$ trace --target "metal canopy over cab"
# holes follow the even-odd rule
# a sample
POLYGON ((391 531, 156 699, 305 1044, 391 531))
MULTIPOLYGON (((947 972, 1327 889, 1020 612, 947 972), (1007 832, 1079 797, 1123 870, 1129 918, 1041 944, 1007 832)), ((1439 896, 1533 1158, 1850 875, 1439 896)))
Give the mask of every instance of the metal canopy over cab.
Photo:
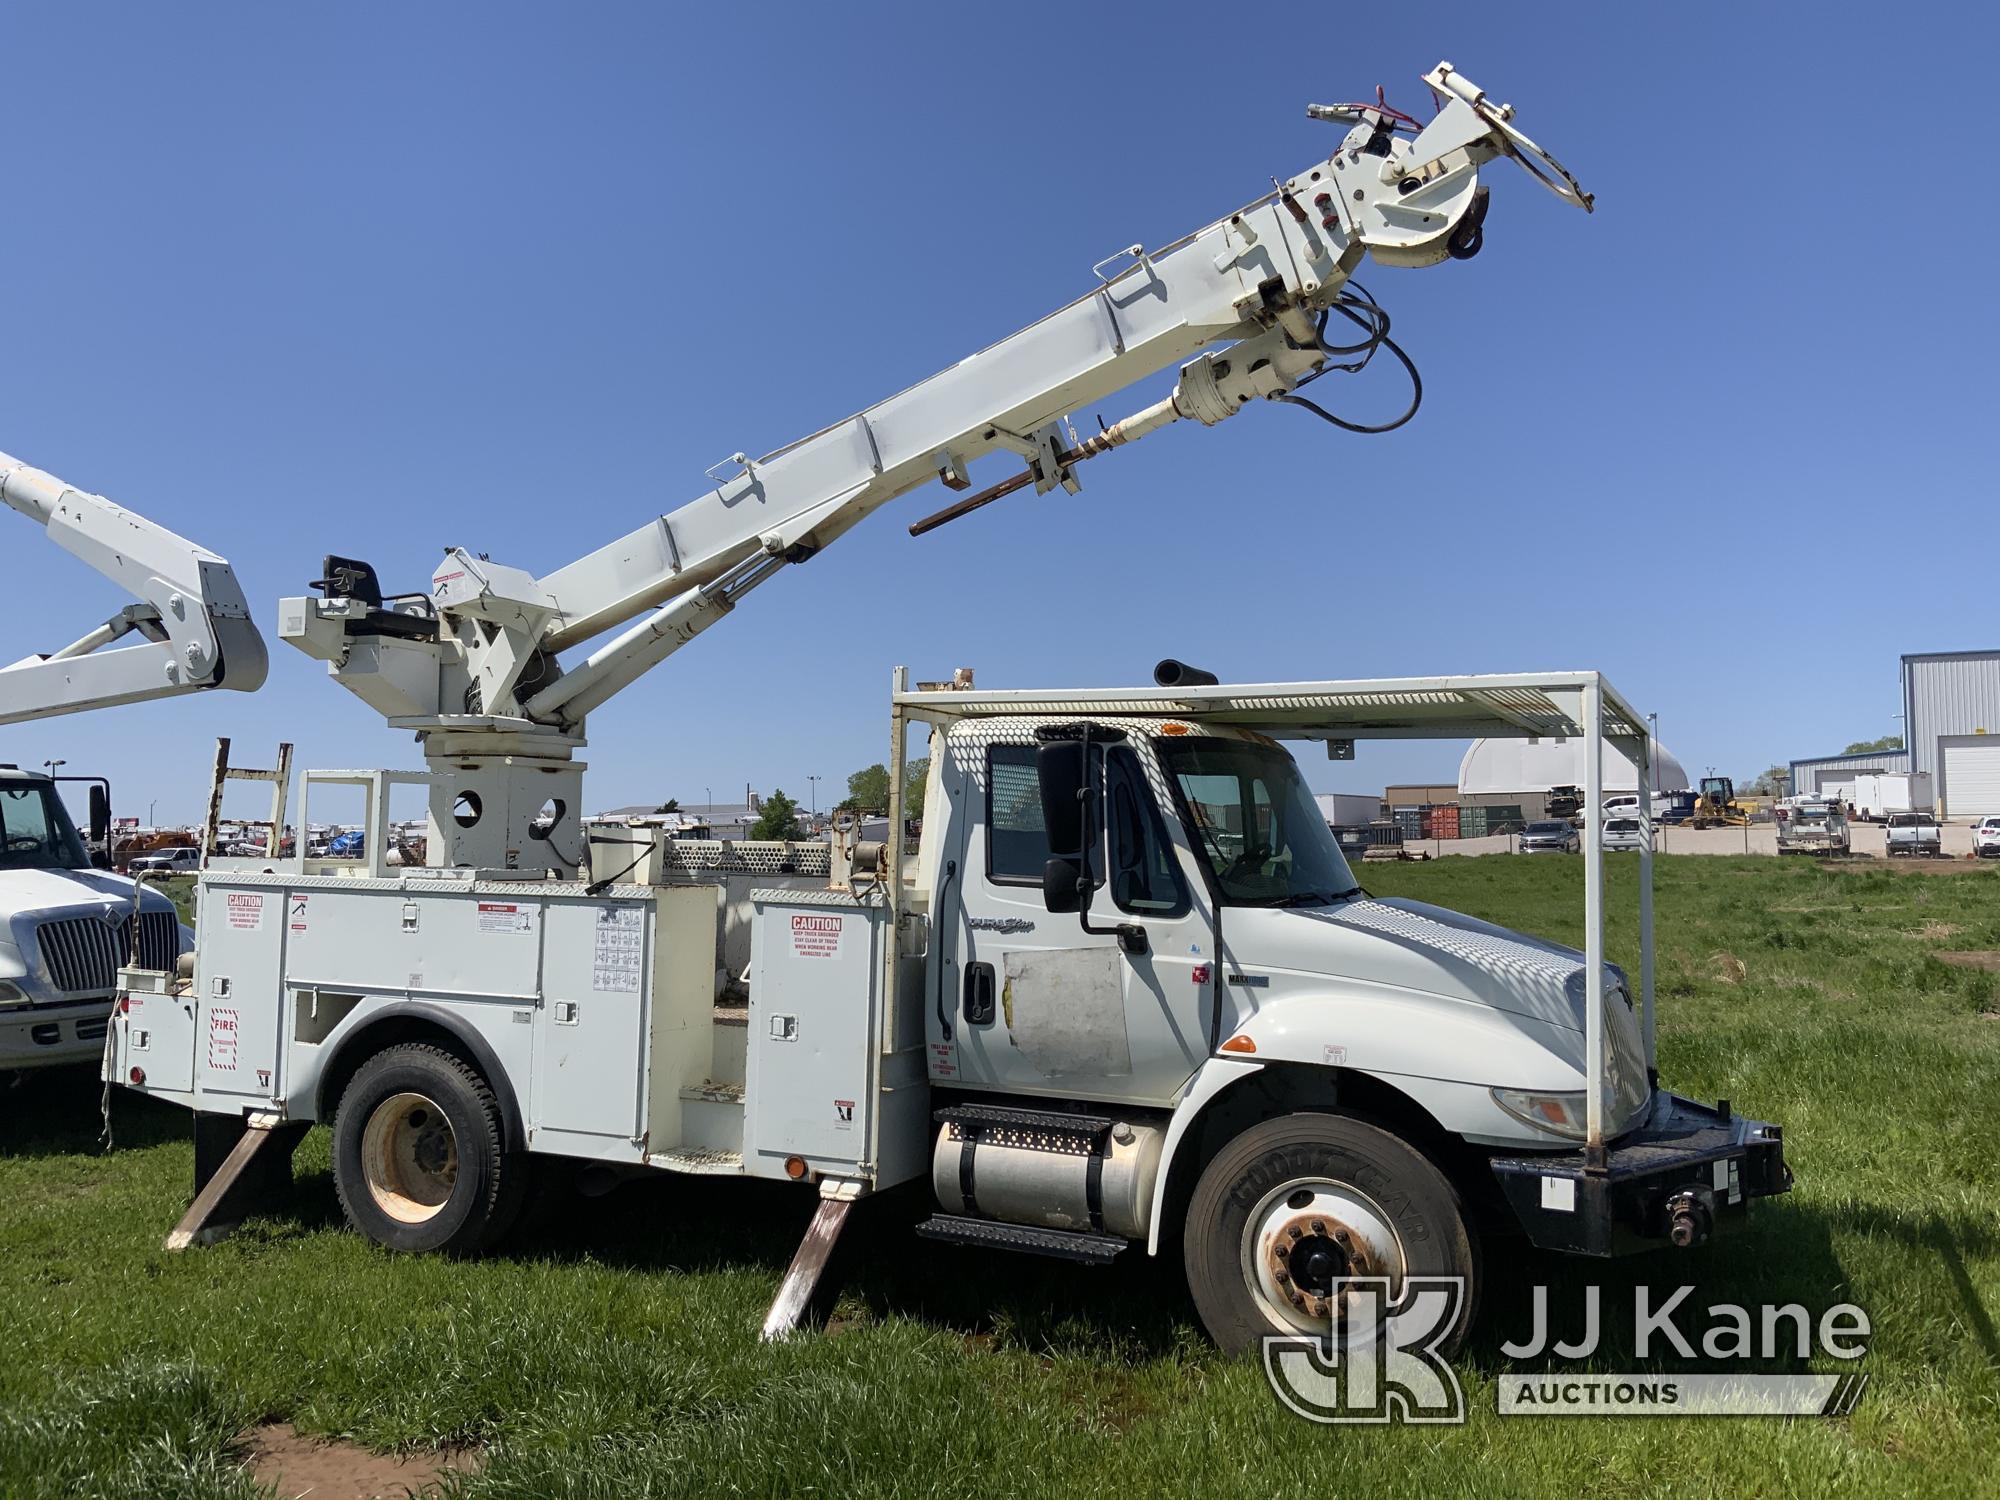
MULTIPOLYGON (((1585 743, 1584 815, 1587 1102, 1586 1158, 1600 1164, 1605 1156, 1603 792, 1605 740, 1614 741, 1638 768, 1639 817, 1650 826, 1652 777, 1647 720, 1596 671, 1235 684, 1194 681, 1172 687, 1032 690, 910 689, 907 669, 897 669, 892 700, 894 765, 904 765, 908 723, 915 721, 942 728, 970 719, 1057 715, 1157 718, 1258 732, 1274 738, 1325 742, 1331 759, 1351 759, 1355 740, 1582 737, 1585 743)), ((1651 838, 1639 847, 1640 1000, 1649 1080, 1657 1076, 1651 838)), ((891 828, 899 826, 906 794, 900 776, 892 778, 891 828)), ((902 885, 892 882, 891 900, 905 900, 902 885)))

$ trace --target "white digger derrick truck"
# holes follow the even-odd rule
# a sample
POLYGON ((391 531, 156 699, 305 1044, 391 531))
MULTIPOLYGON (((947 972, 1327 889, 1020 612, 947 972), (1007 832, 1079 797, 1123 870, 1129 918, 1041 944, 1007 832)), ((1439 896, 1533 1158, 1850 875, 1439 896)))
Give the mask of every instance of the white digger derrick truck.
MULTIPOLYGON (((1643 733, 1644 721, 1596 675, 1230 686, 1170 661, 1152 689, 1054 693, 912 692, 900 673, 891 702, 891 847, 586 838, 579 821, 585 717, 786 567, 809 559, 882 504, 933 479, 967 490, 973 460, 1006 449, 1025 461, 1019 473, 910 528, 918 533, 1019 487, 1076 488, 1076 464, 1183 418, 1215 426, 1258 398, 1309 405, 1300 387, 1390 348, 1386 315, 1348 280, 1362 258, 1421 267, 1477 251, 1486 202, 1480 166, 1509 155, 1580 207, 1591 199, 1484 94, 1444 63, 1426 77, 1441 107, 1423 126, 1379 106, 1314 106, 1313 116, 1348 126, 1337 149, 1243 208, 1162 249, 1114 256, 1089 294, 939 375, 760 460, 736 454, 695 501, 546 576, 452 548, 423 593, 388 597, 368 564, 329 557, 318 596, 283 600, 279 631, 425 748, 427 771, 305 772, 301 819, 321 784, 360 786, 368 809, 363 860, 205 873, 192 979, 132 968, 107 1061, 109 1078, 197 1110, 197 1198, 168 1243, 182 1246, 248 1212, 311 1122, 332 1124, 336 1188, 353 1225, 393 1249, 481 1249, 508 1229, 532 1158, 801 1182, 822 1206, 765 1325, 775 1335, 799 1321, 850 1204, 885 1187, 930 1182, 929 1237, 1096 1261, 1179 1242, 1205 1325, 1223 1345, 1329 1327, 1348 1276, 1476 1275, 1480 1230, 1516 1224, 1540 1244, 1587 1254, 1703 1238, 1788 1181, 1778 1130, 1654 1088, 1649 883, 1638 997, 1603 956, 1601 843, 1592 824, 1584 954, 1360 889, 1279 738, 1319 740, 1338 755, 1368 736, 1643 733), (390 789, 407 782, 429 796, 429 867, 390 869, 383 856, 390 789), (1066 414, 1177 364, 1173 394, 1080 441, 1066 414), (926 814, 914 860, 900 847, 910 726, 932 732, 926 814), (1359 328, 1358 344, 1329 341, 1330 315, 1359 328), (748 1005, 718 1005, 740 970, 748 1005)), ((1601 766, 1591 758, 1588 817, 1601 816, 1601 766)))
MULTIPOLYGON (((98 776, 55 776, 0 763, 0 1071, 94 1062, 103 1050, 117 969, 131 957, 168 969, 192 941, 167 898, 108 871, 112 822, 109 782, 98 776), (88 839, 76 828, 56 789, 64 782, 86 783, 90 792, 88 839)), ((0 452, 0 501, 43 527, 51 541, 129 593, 137 600, 66 646, 0 667, 0 726, 214 689, 255 690, 266 676, 267 653, 227 561, 102 496, 87 492, 0 452)))

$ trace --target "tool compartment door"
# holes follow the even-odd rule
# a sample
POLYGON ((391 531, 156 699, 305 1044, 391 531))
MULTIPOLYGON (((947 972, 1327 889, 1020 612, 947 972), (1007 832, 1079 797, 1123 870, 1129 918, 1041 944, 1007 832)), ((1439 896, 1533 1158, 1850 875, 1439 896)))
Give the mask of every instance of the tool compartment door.
POLYGON ((753 954, 746 1067, 746 1174, 783 1179, 785 1158, 801 1156, 816 1170, 844 1173, 866 1158, 876 1100, 875 1057, 886 911, 880 906, 863 906, 843 894, 754 892, 753 954))
MULTIPOLYGON (((201 884, 193 1046, 194 1082, 199 1093, 266 1100, 282 1094, 285 1085, 280 1075, 280 1033, 285 1014, 278 986, 285 932, 285 890, 278 886, 237 885, 204 876, 201 884)), ((149 1006, 167 1002, 149 1000, 149 1006)))
POLYGON ((546 1145, 550 1131, 631 1141, 638 1134, 646 1046, 645 1008, 654 939, 652 903, 609 900, 552 901, 547 905, 542 1005, 537 1009, 533 1122, 537 1145, 546 1145))

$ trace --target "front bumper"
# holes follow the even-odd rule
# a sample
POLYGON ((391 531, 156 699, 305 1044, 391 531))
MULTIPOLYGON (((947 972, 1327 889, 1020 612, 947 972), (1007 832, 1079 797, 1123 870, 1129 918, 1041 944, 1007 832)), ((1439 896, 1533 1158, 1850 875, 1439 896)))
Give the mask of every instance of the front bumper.
POLYGON ((108 998, 101 1001, 75 1002, 56 1006, 11 1008, 0 1012, 0 1073, 34 1069, 95 1063, 102 1056, 113 1002, 108 998))
POLYGON ((1784 1159, 1781 1126, 1748 1119, 1658 1090, 1644 1120, 1609 1148, 1602 1172, 1588 1171, 1583 1152, 1493 1157, 1490 1165, 1511 1209, 1531 1241, 1540 1248, 1593 1256, 1612 1256, 1665 1246, 1694 1244, 1743 1220, 1749 1200, 1789 1191, 1794 1179, 1784 1159))

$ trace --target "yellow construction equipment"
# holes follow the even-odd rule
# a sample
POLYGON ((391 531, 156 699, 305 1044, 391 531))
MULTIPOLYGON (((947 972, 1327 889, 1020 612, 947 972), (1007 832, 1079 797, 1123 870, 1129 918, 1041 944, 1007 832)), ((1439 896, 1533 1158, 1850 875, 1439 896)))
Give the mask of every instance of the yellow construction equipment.
POLYGON ((1700 790, 1690 822, 1693 828, 1738 827, 1746 826, 1750 820, 1750 808, 1737 800, 1732 779, 1727 777, 1704 777, 1700 783, 1700 790))

